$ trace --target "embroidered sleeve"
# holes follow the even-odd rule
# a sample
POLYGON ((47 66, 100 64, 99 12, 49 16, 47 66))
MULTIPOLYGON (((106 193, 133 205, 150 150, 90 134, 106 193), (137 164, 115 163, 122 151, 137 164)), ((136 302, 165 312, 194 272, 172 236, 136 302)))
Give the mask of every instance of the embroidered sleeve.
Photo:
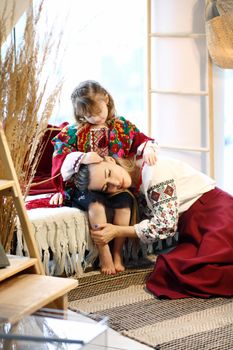
POLYGON ((120 158, 125 158, 133 156, 137 154, 137 150, 140 145, 147 141, 152 139, 140 132, 138 128, 134 124, 127 120, 123 117, 115 117, 109 125, 110 129, 109 148, 109 155, 120 158))
MULTIPOLYGON (((147 145, 145 144, 149 141, 153 141, 153 139, 147 136, 141 132, 140 131, 135 125, 130 122, 126 120, 126 124, 129 131, 130 130, 129 134, 131 142, 129 153, 128 155, 129 157, 134 155, 138 154, 138 149, 142 144, 147 145)), ((142 149, 144 148, 142 145, 142 149)))
POLYGON ((58 156, 56 155, 67 154, 77 150, 77 127, 74 125, 70 126, 67 126, 61 130, 61 131, 54 139, 53 137, 52 143, 54 146, 54 152, 53 157, 58 156))
POLYGON ((77 145, 76 147, 77 139, 77 127, 74 125, 71 126, 69 125, 64 128, 61 131, 54 139, 53 137, 52 143, 54 147, 54 150, 52 162, 52 176, 54 185, 57 187, 58 191, 60 191, 64 190, 63 180, 60 174, 61 172, 61 167, 67 155, 68 154, 72 152, 77 151, 77 145))
POLYGON ((161 239, 165 239, 175 235, 177 229, 178 217, 178 204, 176 192, 176 188, 174 180, 172 179, 152 186, 148 189, 147 194, 147 204, 151 210, 150 212, 151 214, 150 218, 144 220, 134 226, 137 234, 140 239, 145 243, 150 243, 155 242, 161 239))
POLYGON ((78 172, 78 170, 83 159, 85 155, 85 153, 81 152, 73 152, 69 154, 68 154, 65 159, 62 165, 61 170, 61 174, 64 181, 66 181, 70 179, 74 173, 78 172))

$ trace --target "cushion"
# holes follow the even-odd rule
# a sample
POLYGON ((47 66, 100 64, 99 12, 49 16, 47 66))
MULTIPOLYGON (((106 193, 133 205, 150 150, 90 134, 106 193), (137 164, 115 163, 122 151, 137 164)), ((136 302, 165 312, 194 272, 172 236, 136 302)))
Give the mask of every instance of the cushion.
POLYGON ((54 148, 51 141, 61 130, 63 128, 69 123, 65 122, 60 125, 56 126, 48 124, 47 128, 41 142, 42 144, 42 152, 36 171, 34 178, 29 191, 29 195, 32 195, 57 192, 57 190, 52 181, 51 178, 52 159, 54 148))

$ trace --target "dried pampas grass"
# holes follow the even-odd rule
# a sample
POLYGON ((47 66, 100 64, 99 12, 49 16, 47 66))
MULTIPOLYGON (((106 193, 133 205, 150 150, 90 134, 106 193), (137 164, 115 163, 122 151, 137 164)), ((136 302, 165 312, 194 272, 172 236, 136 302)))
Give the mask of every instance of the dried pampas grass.
MULTIPOLYGON (((40 30, 38 28, 43 12, 43 0, 39 1, 39 5, 35 8, 30 8, 26 16, 25 27, 22 42, 17 45, 16 44, 13 36, 5 41, 6 37, 6 24, 9 20, 9 16, 6 16, 7 0, 5 0, 5 5, 4 9, 0 15, 0 71, 1 75, 0 84, 0 121, 3 125, 23 195, 27 195, 31 183, 42 151, 40 142, 46 130, 47 124, 55 105, 59 98, 62 86, 62 81, 56 81, 56 77, 51 77, 51 70, 47 75, 50 75, 50 82, 46 77, 46 66, 53 52, 58 52, 61 40, 61 36, 56 35, 55 42, 52 35, 52 30, 41 38, 39 34, 40 30), (51 80, 54 82, 51 88, 51 80)), ((16 218, 16 214, 11 199, 0 195, 0 239, 6 251, 9 251, 11 247, 16 218)), ((4 164, 0 163, 0 178, 4 178, 4 164)), ((14 5, 11 12, 12 24, 14 16, 14 5)))

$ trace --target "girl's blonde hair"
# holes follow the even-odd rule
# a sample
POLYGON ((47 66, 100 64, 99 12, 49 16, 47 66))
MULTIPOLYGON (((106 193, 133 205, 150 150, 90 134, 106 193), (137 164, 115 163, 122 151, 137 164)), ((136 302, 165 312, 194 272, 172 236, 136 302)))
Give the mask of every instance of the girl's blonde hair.
POLYGON ((112 97, 106 89, 102 87, 99 83, 93 80, 88 80, 80 83, 74 90, 71 96, 71 100, 73 105, 74 115, 77 122, 80 127, 84 125, 88 121, 86 121, 85 117, 99 112, 98 101, 96 101, 96 96, 99 95, 104 97, 108 96, 108 101, 107 105, 108 109, 107 121, 115 116, 115 108, 114 101, 112 97))

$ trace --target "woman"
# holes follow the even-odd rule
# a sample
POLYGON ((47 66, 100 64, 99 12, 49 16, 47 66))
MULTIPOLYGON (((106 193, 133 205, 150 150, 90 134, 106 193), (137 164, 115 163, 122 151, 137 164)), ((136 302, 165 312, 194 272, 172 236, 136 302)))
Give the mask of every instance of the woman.
MULTIPOLYGON (((139 168, 133 169, 133 174, 116 163, 111 157, 99 163, 88 165, 89 173, 87 180, 87 189, 109 193, 113 193, 130 187, 139 185, 137 179, 141 178, 140 193, 144 195, 145 202, 143 214, 146 218, 136 225, 127 227, 108 224, 100 225, 97 231, 92 231, 92 237, 97 244, 105 244, 117 237, 139 237, 143 242, 147 243, 173 236, 178 228, 179 234, 179 245, 168 253, 160 255, 156 261, 154 269, 147 282, 147 288, 158 297, 176 298, 222 296, 228 297, 233 295, 233 197, 227 193, 215 187, 215 181, 206 175, 194 169, 184 162, 168 158, 158 157, 156 164, 152 166, 145 165, 139 168)), ((81 166, 76 176, 77 187, 83 170, 81 166)))

